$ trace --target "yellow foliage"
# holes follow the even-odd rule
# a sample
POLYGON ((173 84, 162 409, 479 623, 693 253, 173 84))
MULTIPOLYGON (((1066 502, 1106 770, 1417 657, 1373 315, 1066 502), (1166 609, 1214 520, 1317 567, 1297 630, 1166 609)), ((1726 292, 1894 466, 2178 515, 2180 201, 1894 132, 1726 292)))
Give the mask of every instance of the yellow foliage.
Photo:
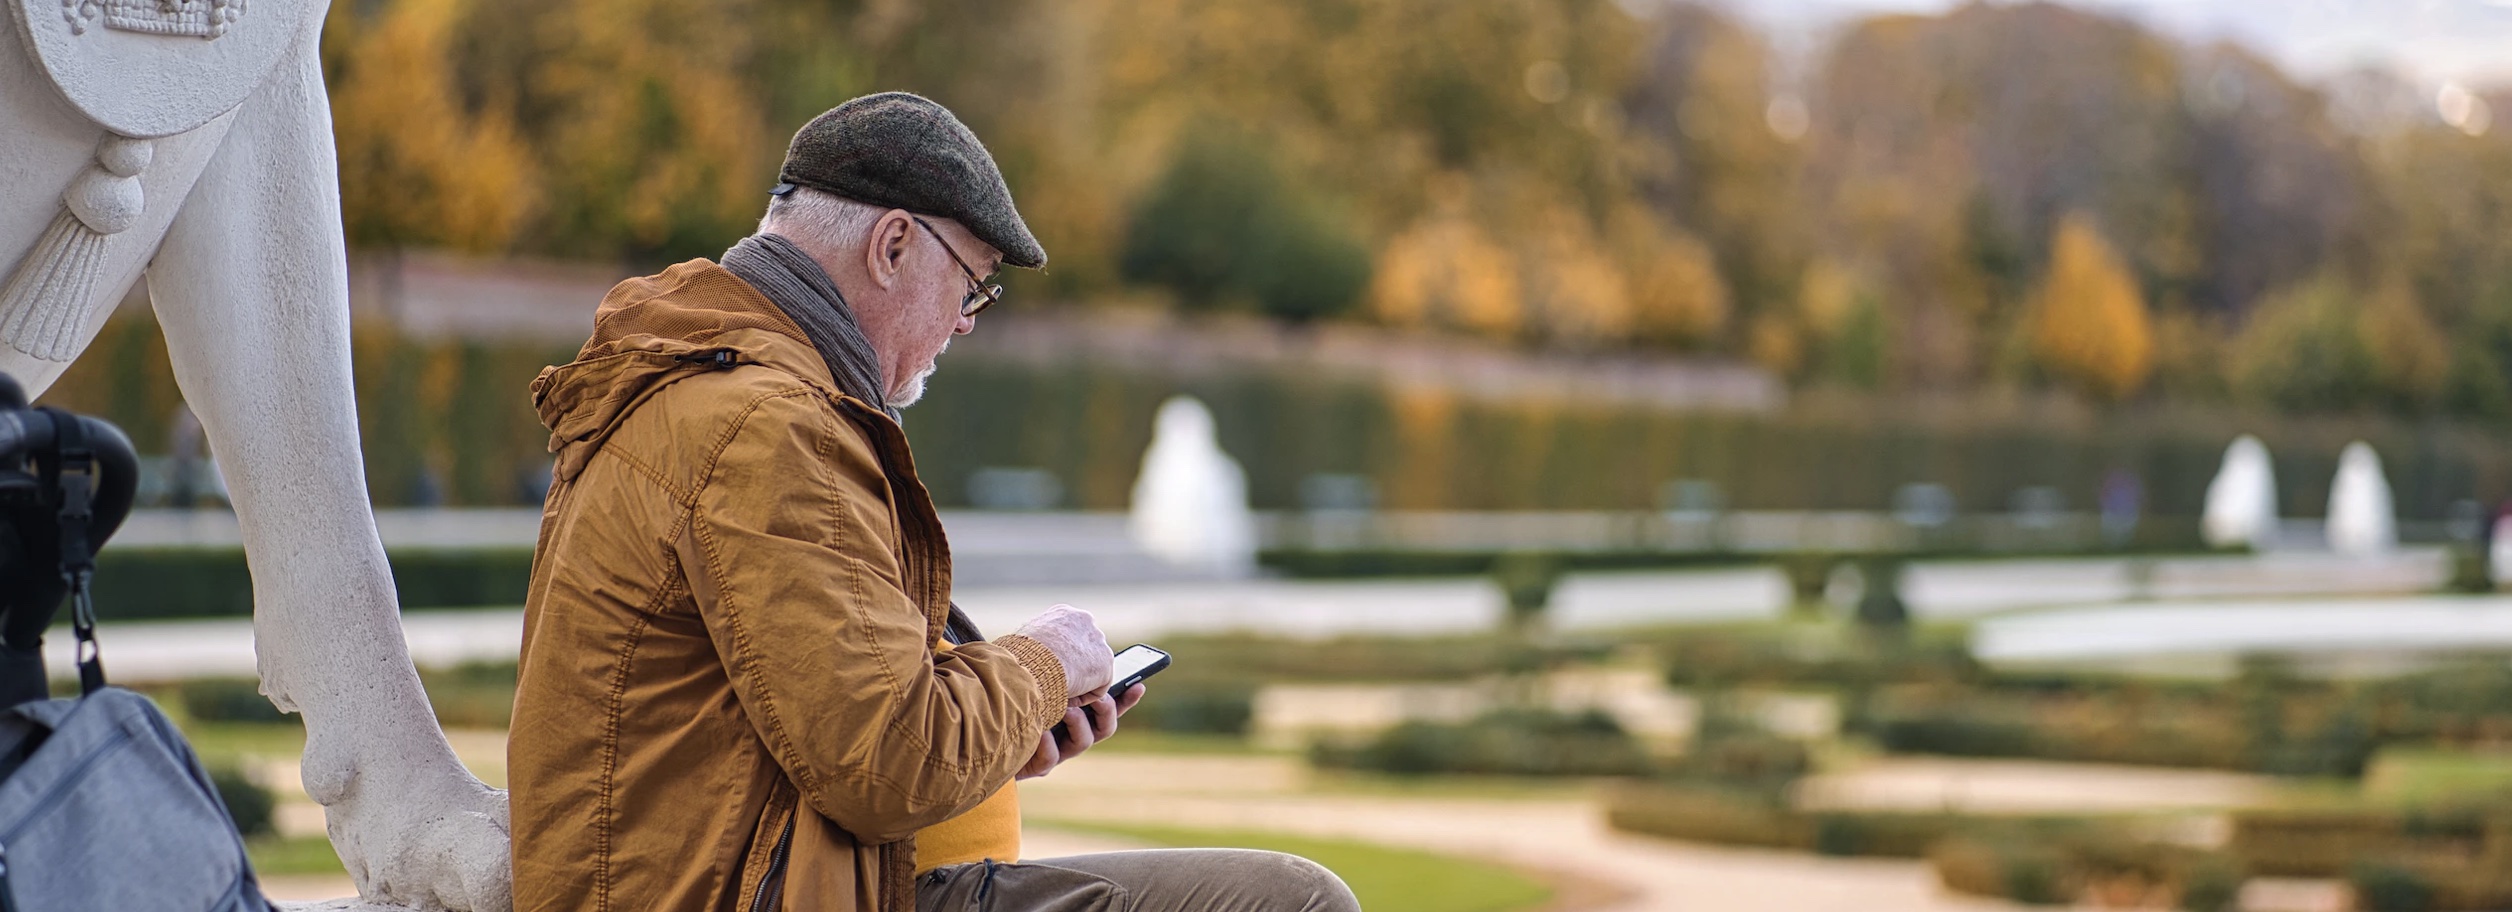
POLYGON ((1677 235, 1664 246, 1660 255, 1637 270, 1633 291, 1638 336, 1690 346, 1705 344, 1725 328, 1730 318, 1732 305, 1727 286, 1708 247, 1689 235, 1677 235))
POLYGON ((1628 335, 1632 320, 1631 301, 1621 269, 1605 252, 1584 218, 1559 206, 1546 207, 1528 231, 1526 260, 1536 281, 1529 286, 1543 337, 1580 344, 1619 339, 1628 335))
POLYGON ((1794 377, 1805 363, 1805 342, 1799 329, 1784 317, 1765 313, 1754 319, 1747 343, 1749 355, 1754 362, 1783 377, 1794 377))
POLYGON ((1453 326, 1496 338, 1513 338, 1525 323, 1518 272, 1509 252, 1488 239, 1474 224, 1457 216, 1427 219, 1393 239, 1381 253, 1371 293, 1374 310, 1384 322, 1399 326, 1453 326))
POLYGON ((2055 236, 2048 274, 2039 293, 2031 336, 2032 355, 2049 372, 2101 397, 2118 401, 2138 392, 2153 371, 2155 352, 2154 328, 2135 278, 2117 253, 2085 217, 2073 214, 2062 219, 2055 236))
POLYGON ((1664 227, 1656 218, 1636 206, 1626 206, 1615 215, 1611 235, 1620 242, 1629 282, 1630 336, 1639 341, 1682 346, 1698 346, 1707 343, 1726 327, 1732 310, 1730 292, 1711 248, 1689 233, 1664 227))
POLYGON ((347 232, 355 242, 390 246, 427 245, 486 252, 500 249, 512 239, 533 201, 533 164, 510 115, 501 110, 468 111, 456 96, 449 51, 465 0, 402 0, 389 6, 373 23, 361 23, 346 3, 335 7, 326 31, 335 76, 331 94, 347 232))
POLYGON ((1800 280, 1798 310, 1808 326, 1824 335, 1837 332, 1850 316, 1861 292, 1861 283, 1854 272, 1829 258, 1819 258, 1807 266, 1800 280))
POLYGON ((624 225, 628 239, 641 247, 661 247, 675 231, 694 230, 734 238, 765 207, 764 187, 784 149, 784 134, 766 129, 758 88, 740 72, 759 39, 733 11, 675 0, 610 0, 602 3, 568 3, 542 22, 532 92, 566 102, 543 128, 549 177, 570 189, 566 197, 577 207, 552 227, 564 231, 624 225))

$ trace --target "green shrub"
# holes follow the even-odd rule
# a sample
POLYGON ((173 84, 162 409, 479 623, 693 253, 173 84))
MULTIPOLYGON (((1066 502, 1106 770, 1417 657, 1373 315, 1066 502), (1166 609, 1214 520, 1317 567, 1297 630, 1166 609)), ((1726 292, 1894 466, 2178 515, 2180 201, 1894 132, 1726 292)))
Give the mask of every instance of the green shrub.
POLYGON ((1935 843, 1961 830, 1972 821, 1958 815, 1926 813, 1869 812, 1827 812, 1813 815, 1812 850, 1819 854, 1840 856, 1922 858, 1935 843))
POLYGON ((2031 905, 2061 905, 2071 900, 2076 886, 2067 855, 2050 842, 2007 835, 1996 837, 1977 834, 1940 840, 1927 854, 1940 882, 1948 891, 2003 898, 2031 905))
POLYGON ((517 664, 510 662, 498 663, 475 663, 440 669, 421 669, 420 676, 440 725, 449 728, 502 729, 510 726, 517 680, 517 664))
POLYGON ((1262 682, 1464 681, 1479 678, 1510 661, 1513 646, 1502 638, 1485 634, 1434 637, 1348 636, 1323 641, 1238 634, 1177 637, 1162 644, 1175 658, 1174 668, 1157 679, 1157 689, 1175 689, 1191 681, 1252 688, 1262 682))
POLYGON ((254 782, 237 767, 220 765, 208 767, 212 785, 239 833, 247 838, 275 834, 275 800, 271 791, 254 782))
POLYGON ((2228 849, 2257 874, 2294 877, 2344 877, 2361 861, 2410 855, 2475 855, 2486 839, 2485 817, 2476 811, 2361 809, 2335 810, 2289 810, 2257 809, 2235 812, 2228 849))
POLYGON ((1812 759, 1808 747, 1794 740, 1758 731, 1724 733, 1712 736, 1704 724, 1704 730, 1677 769, 1685 777, 1780 792, 1812 770, 1812 759))
POLYGON ((1782 801, 1762 792, 1695 782, 1654 781, 1626 783, 1614 789, 1607 802, 1609 825, 1630 832, 1705 843, 1804 850, 1814 845, 1813 831, 1805 819, 1789 810, 1782 801))
POLYGON ((1929 863, 1940 884, 1949 892, 1977 896, 2003 896, 2007 889, 2001 857, 1990 844, 1975 838, 1944 839, 1931 847, 1927 855, 1929 863))
POLYGON ((1828 811, 1811 813, 1792 810, 1784 793, 1756 787, 1692 779, 1631 782, 1617 787, 1608 799, 1608 823, 1626 831, 1698 842, 1788 849, 1836 856, 1926 858, 1933 846, 1959 833, 1980 828, 1980 819, 1938 813, 1828 811))
MULTIPOLYGON (((1491 574, 1503 555, 1531 556, 1556 563, 1562 570, 1627 570, 1733 566, 1758 562, 1761 558, 1752 555, 1718 552, 1674 552, 1650 549, 1543 552, 1483 550, 1425 550, 1382 548, 1314 548, 1294 545, 1261 549, 1257 557, 1260 566, 1296 578, 1460 577, 1491 574)), ((1287 532, 1295 536, 1301 533, 1296 523, 1287 532)))
POLYGON ((2357 895, 2358 907, 2369 912, 2425 912, 2435 908, 2434 886, 2423 873, 2402 865, 2386 863, 2361 863, 2351 868, 2348 878, 2357 895))
POLYGON ((1898 753, 1920 753, 1959 756, 2034 756, 2036 752, 2035 733, 2029 724, 1968 717, 1953 713, 1911 714, 1875 716, 1870 722, 1872 734, 1885 750, 1898 753))
POLYGON ((2002 854, 1999 858, 1999 874, 2005 897, 2021 903, 2033 905, 2063 905, 2070 901, 2070 892, 2066 881, 2063 860, 2057 854, 2043 851, 2017 850, 2002 854))
POLYGON ((1245 735, 1252 719, 1256 685, 1245 682, 1188 681, 1162 682, 1125 716, 1124 724, 1160 731, 1196 734, 1245 735))
POLYGON ((2082 899, 2103 907, 2142 904, 2158 887, 2170 890, 2185 908, 2207 912, 2232 908, 2247 873, 2238 860, 2228 855, 2152 841, 2150 837, 2114 822, 2077 818, 1972 818, 1953 834, 1935 841, 1926 854, 1941 883, 1950 891, 2003 898, 2030 904, 2058 904, 2082 899))
POLYGON ((288 716, 277 709, 258 689, 258 681, 251 679, 221 679, 192 679, 176 685, 176 698, 190 718, 201 721, 266 723, 287 721, 288 716))
POLYGON ((1303 183, 1288 179, 1261 149, 1261 141, 1215 123, 1188 129, 1167 172, 1145 195, 1126 236, 1120 266, 1127 280, 1165 285, 1177 291, 1187 306, 1211 307, 1235 299, 1251 302, 1269 315, 1301 321, 1339 314, 1355 301, 1370 279, 1370 252, 1347 222, 1303 183))
POLYGON ((1408 775, 1459 773, 1537 776, 1602 776, 1643 774, 1652 770, 1652 763, 1636 740, 1601 712, 1570 714, 1536 710, 1503 710, 1463 723, 1406 722, 1358 744, 1322 741, 1312 748, 1311 759, 1318 766, 1351 768, 1408 775))
MULTIPOLYGON (((99 615, 107 620, 224 617, 249 617, 252 612, 251 576, 241 549, 193 548, 110 548, 99 554, 93 592, 99 615)), ((406 609, 520 605, 527 590, 532 556, 529 549, 499 548, 468 550, 400 550, 388 555, 400 605, 406 609)))
POLYGON ((2241 889, 2247 878, 2247 873, 2237 861, 2227 856, 2211 854, 2191 864, 2182 876, 2177 907, 2188 912, 2233 912, 2237 909, 2241 889))
POLYGON ((2093 682, 2040 692, 2038 684, 2001 683, 1994 689, 1969 686, 1937 686, 1891 689, 1874 698, 1864 716, 1868 729, 1887 750, 1964 756, 2026 757, 2069 761, 2237 769, 2258 768, 2251 735, 2239 724, 2229 700, 2115 687, 2093 682))

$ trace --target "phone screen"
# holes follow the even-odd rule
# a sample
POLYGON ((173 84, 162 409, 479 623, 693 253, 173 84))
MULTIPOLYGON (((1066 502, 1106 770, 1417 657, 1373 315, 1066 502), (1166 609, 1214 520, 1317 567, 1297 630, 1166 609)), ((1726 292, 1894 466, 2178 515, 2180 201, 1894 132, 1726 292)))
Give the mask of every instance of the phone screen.
POLYGON ((1128 680, 1167 656, 1160 650, 1144 645, 1135 645, 1116 655, 1114 662, 1114 673, 1112 681, 1121 682, 1128 680))

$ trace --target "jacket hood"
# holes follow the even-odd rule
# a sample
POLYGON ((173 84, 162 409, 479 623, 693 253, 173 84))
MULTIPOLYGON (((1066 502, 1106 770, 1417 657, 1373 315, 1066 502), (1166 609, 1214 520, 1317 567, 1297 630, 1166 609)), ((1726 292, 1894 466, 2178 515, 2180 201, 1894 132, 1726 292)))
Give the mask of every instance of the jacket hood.
POLYGON ((552 431, 549 443, 558 480, 571 480, 633 409, 672 384, 710 370, 736 365, 763 364, 800 377, 834 398, 837 394, 827 368, 797 325, 756 290, 710 260, 697 259, 672 266, 661 274, 622 281, 605 296, 597 311, 593 333, 572 363, 543 369, 530 386, 540 421, 552 431))

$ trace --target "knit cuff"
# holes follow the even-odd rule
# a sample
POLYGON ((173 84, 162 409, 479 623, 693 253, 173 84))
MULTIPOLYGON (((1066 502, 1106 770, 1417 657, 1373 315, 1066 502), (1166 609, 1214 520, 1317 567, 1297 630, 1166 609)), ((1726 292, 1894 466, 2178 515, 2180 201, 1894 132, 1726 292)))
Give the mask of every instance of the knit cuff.
POLYGON ((1033 677, 1040 689, 1040 702, 1037 712, 1038 721, 1037 730, 1042 732, 1063 720, 1068 703, 1068 683, 1065 670, 1060 660, 1045 645, 1025 636, 1014 634, 996 638, 993 642, 1011 652, 1019 665, 1033 677))

